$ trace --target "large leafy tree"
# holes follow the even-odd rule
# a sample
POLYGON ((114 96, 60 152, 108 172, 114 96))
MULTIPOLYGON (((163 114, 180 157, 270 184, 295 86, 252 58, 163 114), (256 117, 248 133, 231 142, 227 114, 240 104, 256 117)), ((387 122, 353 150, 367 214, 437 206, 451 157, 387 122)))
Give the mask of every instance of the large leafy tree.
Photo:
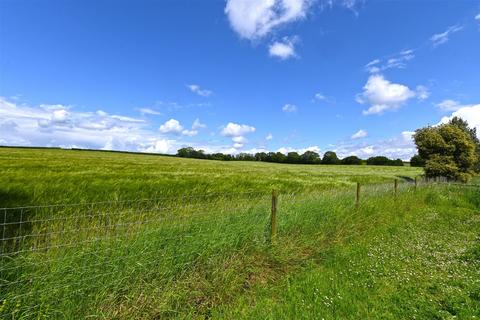
POLYGON ((469 134, 476 146, 477 160, 477 162, 475 166, 475 170, 476 172, 480 172, 480 140, 477 135, 477 131, 476 128, 470 128, 467 121, 466 121, 461 118, 457 117, 453 117, 449 122, 450 124, 458 126, 458 127, 464 131, 469 134))
POLYGON ((324 155, 322 161, 323 164, 339 164, 340 161, 337 156, 335 152, 331 151, 326 151, 324 155))
POLYGON ((416 131, 414 138, 418 151, 419 156, 425 161, 425 173, 427 177, 432 177, 443 176, 452 179, 464 181, 469 180, 474 172, 478 159, 475 141, 469 133, 456 124, 452 123, 449 123, 438 126, 421 128, 416 131))

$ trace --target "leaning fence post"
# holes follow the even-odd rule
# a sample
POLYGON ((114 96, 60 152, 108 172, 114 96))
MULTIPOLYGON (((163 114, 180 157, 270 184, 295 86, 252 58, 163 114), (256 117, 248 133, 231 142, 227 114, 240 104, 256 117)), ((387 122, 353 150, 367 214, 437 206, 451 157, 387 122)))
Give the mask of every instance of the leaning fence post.
POLYGON ((398 179, 395 179, 394 182, 394 195, 397 196, 398 190, 398 179))
POLYGON ((360 202, 360 194, 361 186, 360 182, 357 182, 356 193, 356 202, 355 202, 357 207, 359 206, 360 202))
POLYGON ((270 223, 271 227, 270 234, 270 238, 271 242, 273 242, 276 236, 277 226, 277 209, 278 197, 278 193, 276 189, 272 190, 272 196, 271 215, 271 219, 270 223))

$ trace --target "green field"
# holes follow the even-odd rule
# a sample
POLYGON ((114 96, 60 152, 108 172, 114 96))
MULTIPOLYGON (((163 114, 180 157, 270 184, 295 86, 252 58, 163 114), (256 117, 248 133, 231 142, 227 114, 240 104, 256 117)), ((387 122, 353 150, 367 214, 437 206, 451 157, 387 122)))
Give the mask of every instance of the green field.
POLYGON ((353 187, 356 182, 369 183, 391 182, 395 179, 411 178, 421 174, 420 168, 402 167, 319 165, 293 165, 252 162, 230 162, 187 159, 171 157, 120 153, 45 149, 28 149, 0 148, 0 198, 3 205, 12 206, 32 204, 73 203, 82 202, 152 198, 164 196, 201 195, 216 193, 263 192, 270 192, 273 187, 283 192, 293 192, 310 193, 344 187, 353 187))
POLYGON ((422 172, 417 168, 399 167, 288 165, 251 162, 219 162, 147 155, 78 151, 0 148, 0 191, 2 206, 34 206, 3 211, 3 235, 0 271, 0 318, 11 319, 192 319, 455 319, 474 319, 480 317, 480 188, 451 185, 421 185, 416 189, 408 181, 422 172), (273 188, 280 190, 276 238, 271 239, 270 228, 271 192, 273 188), (361 203, 355 204, 355 182, 362 182, 361 203), (392 194, 394 178, 402 180, 397 195, 392 194))

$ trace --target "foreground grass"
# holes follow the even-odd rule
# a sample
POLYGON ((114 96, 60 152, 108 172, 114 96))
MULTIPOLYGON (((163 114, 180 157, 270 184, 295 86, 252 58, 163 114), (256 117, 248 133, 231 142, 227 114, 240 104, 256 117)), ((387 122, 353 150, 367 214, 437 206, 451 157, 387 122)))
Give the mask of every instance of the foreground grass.
POLYGON ((292 165, 252 162, 231 162, 185 159, 161 156, 89 151, 0 148, 0 207, 22 206, 29 204, 77 203, 114 200, 148 199, 166 196, 195 195, 230 192, 236 193, 257 191, 263 192, 276 188, 284 192, 298 192, 307 193, 353 186, 356 182, 371 183, 391 182, 395 178, 412 178, 422 173, 420 168, 402 167, 305 165, 292 165))
MULTIPOLYGON (((156 220, 130 232, 120 232, 121 236, 101 239, 99 234, 92 235, 99 241, 83 244, 79 241, 72 247, 24 254, 1 262, 9 270, 3 270, 7 283, 18 282, 2 288, 0 296, 4 318, 113 318, 117 319, 208 318, 335 319, 342 318, 439 319, 452 317, 471 318, 480 317, 480 242, 480 192, 477 188, 463 189, 457 187, 435 186, 421 188, 415 192, 405 187, 395 199, 387 189, 365 189, 361 207, 354 208, 352 192, 337 192, 321 196, 282 194, 279 205, 279 228, 277 238, 270 244, 268 236, 268 196, 249 196, 242 200, 225 199, 182 212, 187 217, 180 222, 181 212, 169 211, 177 220, 156 220)), ((49 241, 63 241, 52 237, 49 241)))

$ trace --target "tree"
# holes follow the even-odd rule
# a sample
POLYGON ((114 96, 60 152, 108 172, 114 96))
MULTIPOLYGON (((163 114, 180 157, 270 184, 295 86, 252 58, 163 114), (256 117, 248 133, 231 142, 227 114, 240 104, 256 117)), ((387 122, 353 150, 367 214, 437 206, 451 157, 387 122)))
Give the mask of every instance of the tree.
POLYGON ((313 151, 307 151, 300 156, 301 160, 301 163, 309 164, 313 164, 320 163, 321 161, 319 154, 313 151))
POLYGON ((339 164, 340 161, 337 156, 335 152, 331 151, 326 151, 324 155, 322 160, 322 164, 339 164))
POLYGON ((453 117, 449 122, 449 123, 458 127, 464 131, 469 134, 473 142, 475 143, 476 147, 477 158, 477 162, 474 169, 476 172, 480 172, 480 140, 477 135, 477 132, 476 128, 470 128, 467 121, 464 120, 458 117, 453 117))
POLYGON ((463 181, 468 181, 471 177, 478 162, 477 146, 471 135, 457 124, 450 123, 434 127, 427 127, 416 130, 414 138, 418 151, 420 157, 425 160, 425 173, 427 177, 432 177, 443 176, 451 179, 463 181))
POLYGON ((425 161, 418 155, 414 155, 410 160, 410 166, 413 167, 424 167, 425 165, 425 161))
POLYGON ((349 156, 341 160, 341 163, 347 165, 360 165, 362 164, 362 160, 356 156, 349 156))
POLYGON ((296 152, 289 152, 287 155, 286 162, 288 163, 297 164, 295 163, 300 163, 300 155, 296 152))

